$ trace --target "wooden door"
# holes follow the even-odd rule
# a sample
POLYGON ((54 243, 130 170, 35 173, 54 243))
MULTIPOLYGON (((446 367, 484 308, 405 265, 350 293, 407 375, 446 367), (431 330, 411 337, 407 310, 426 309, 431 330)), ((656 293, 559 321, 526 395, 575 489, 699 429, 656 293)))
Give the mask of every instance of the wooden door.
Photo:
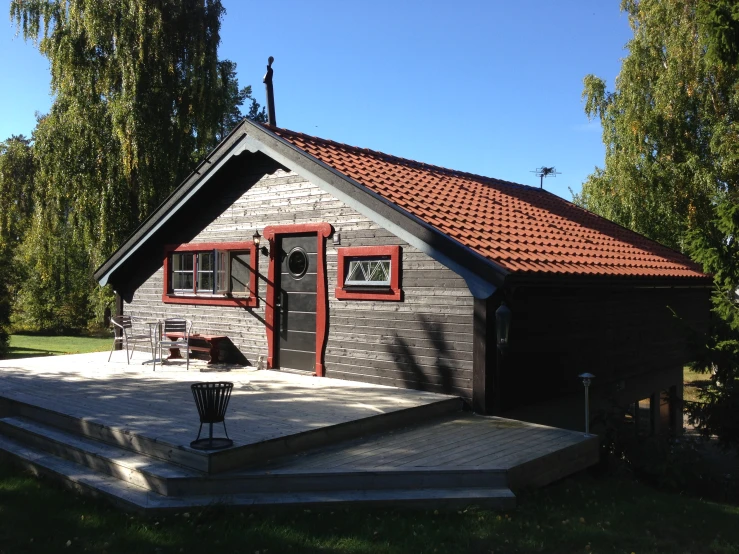
POLYGON ((278 241, 278 247, 280 266, 278 281, 275 285, 277 289, 275 317, 275 323, 279 336, 276 342, 277 366, 284 368, 314 372, 316 360, 316 324, 318 255, 317 254, 317 238, 315 233, 295 235, 282 235, 278 241))

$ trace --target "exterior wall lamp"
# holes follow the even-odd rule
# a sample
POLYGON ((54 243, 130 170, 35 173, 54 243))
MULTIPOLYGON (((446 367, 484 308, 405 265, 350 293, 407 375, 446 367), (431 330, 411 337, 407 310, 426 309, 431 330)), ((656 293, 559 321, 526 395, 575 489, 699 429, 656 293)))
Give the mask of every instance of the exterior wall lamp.
POLYGON ((511 310, 506 305, 503 301, 495 313, 497 346, 498 350, 502 353, 506 351, 509 345, 509 336, 512 314, 511 310))
POLYGON ((253 242, 256 248, 264 255, 268 255, 269 251, 266 245, 260 248, 261 238, 262 238, 257 229, 254 234, 252 238, 253 238, 253 242))

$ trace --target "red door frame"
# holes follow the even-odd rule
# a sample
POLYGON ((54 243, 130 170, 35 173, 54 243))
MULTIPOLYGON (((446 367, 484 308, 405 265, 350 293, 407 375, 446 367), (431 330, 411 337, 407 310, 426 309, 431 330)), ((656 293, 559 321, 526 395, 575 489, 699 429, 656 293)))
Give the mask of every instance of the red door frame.
POLYGON ((276 342, 275 337, 275 318, 274 307, 276 303, 275 274, 276 269, 275 256, 275 239, 280 235, 287 235, 317 232, 317 276, 316 323, 316 353, 315 376, 325 376, 324 365, 324 359, 327 335, 328 315, 327 281, 325 247, 326 240, 333 232, 332 226, 328 223, 321 223, 271 226, 266 226, 263 231, 263 236, 270 242, 269 262, 265 311, 266 330, 268 347, 267 368, 274 368, 276 342))

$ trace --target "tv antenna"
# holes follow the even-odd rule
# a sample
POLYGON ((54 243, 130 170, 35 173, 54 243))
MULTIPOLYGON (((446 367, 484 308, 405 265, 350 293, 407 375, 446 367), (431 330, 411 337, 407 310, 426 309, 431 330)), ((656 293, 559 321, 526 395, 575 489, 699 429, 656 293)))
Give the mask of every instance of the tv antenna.
POLYGON ((543 188, 543 180, 545 177, 554 176, 561 174, 560 172, 556 171, 556 167, 546 167, 542 166, 531 172, 536 173, 540 178, 540 188, 544 189, 543 188))

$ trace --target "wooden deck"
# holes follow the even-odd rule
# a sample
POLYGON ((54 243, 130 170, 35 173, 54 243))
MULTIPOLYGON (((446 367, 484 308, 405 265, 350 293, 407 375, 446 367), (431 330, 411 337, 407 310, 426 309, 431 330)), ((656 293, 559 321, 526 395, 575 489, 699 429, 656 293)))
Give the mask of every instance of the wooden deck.
POLYGON ((218 501, 236 505, 343 502, 425 502, 434 498, 447 503, 485 503, 507 508, 515 499, 509 490, 540 486, 597 462, 597 439, 579 433, 512 420, 464 413, 459 398, 404 389, 272 371, 240 370, 214 371, 201 362, 187 372, 175 364, 153 372, 151 365, 126 364, 122 355, 109 364, 105 353, 0 362, 0 450, 34 470, 58 476, 80 489, 104 494, 137 509, 172 509, 218 501), (235 385, 225 422, 235 447, 215 452, 195 451, 188 446, 197 433, 199 422, 189 385, 193 382, 230 380, 235 385))
MULTIPOLYGON (((35 407, 66 416, 73 421, 83 421, 86 427, 101 427, 117 435, 122 444, 134 439, 165 446, 161 456, 183 465, 210 472, 222 471, 353 436, 462 408, 458 399, 437 394, 284 372, 247 369, 214 371, 201 362, 184 371, 184 362, 162 366, 140 365, 147 356, 137 354, 136 362, 128 366, 120 353, 114 353, 113 362, 107 363, 107 352, 49 358, 37 358, 0 362, 0 415, 3 405, 20 407, 25 415, 35 407), (199 420, 189 384, 203 381, 229 381, 234 383, 226 420, 228 434, 234 441, 234 449, 208 454, 190 449, 189 444, 198 434, 199 420)), ((222 425, 214 426, 214 433, 223 433, 222 425)))

